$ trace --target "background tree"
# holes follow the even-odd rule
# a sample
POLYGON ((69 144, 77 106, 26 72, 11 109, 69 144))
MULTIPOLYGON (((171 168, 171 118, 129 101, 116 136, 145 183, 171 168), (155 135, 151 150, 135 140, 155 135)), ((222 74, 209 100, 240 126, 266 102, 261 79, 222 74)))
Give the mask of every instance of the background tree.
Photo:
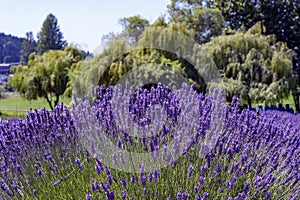
POLYGON ((220 10, 212 8, 206 8, 201 5, 204 4, 200 1, 190 0, 172 0, 170 5, 168 7, 168 12, 170 16, 170 26, 182 27, 178 29, 186 29, 184 32, 186 33, 195 40, 199 43, 202 44, 210 41, 210 38, 218 36, 222 34, 222 30, 224 23, 224 19, 220 10))
POLYGON ((36 50, 37 44, 35 40, 32 32, 28 32, 26 33, 26 37, 23 41, 22 44, 22 48, 20 52, 21 56, 21 58, 20 60, 23 65, 26 65, 28 61, 29 55, 34 52, 36 52, 36 50))
POLYGON ((20 60, 20 52, 23 40, 23 38, 16 37, 11 35, 7 35, 3 33, 0 33, 0 63, 19 62, 20 60))
POLYGON ((60 28, 58 25, 58 21, 56 17, 52 14, 49 14, 43 23, 41 31, 38 34, 38 52, 41 54, 49 50, 59 50, 66 46, 67 42, 63 39, 63 34, 60 30, 60 28))
POLYGON ((227 32, 231 32, 231 30, 238 30, 243 27, 247 30, 257 23, 259 21, 261 21, 263 16, 260 9, 259 2, 261 0, 245 0, 241 1, 227 0, 208 0, 206 3, 206 7, 211 8, 216 8, 222 11, 222 15, 224 16, 226 25, 226 30, 227 32))
POLYGON ((144 29, 150 25, 150 24, 149 20, 146 19, 141 17, 140 15, 136 15, 134 16, 123 18, 119 20, 119 24, 123 27, 123 31, 129 34, 130 39, 133 40, 130 42, 136 42, 138 41, 138 37, 143 33, 144 29))
POLYGON ((28 66, 21 66, 13 67, 13 76, 9 78, 9 84, 17 91, 27 99, 29 100, 36 99, 39 97, 45 98, 49 105, 51 109, 58 104, 60 96, 64 94, 68 86, 69 78, 69 70, 73 68, 77 63, 81 61, 84 55, 84 52, 78 50, 68 46, 63 50, 51 50, 41 55, 38 55, 34 53, 29 56, 28 66))
POLYGON ((161 16, 157 18, 154 22, 155 23, 153 23, 149 26, 154 27, 167 27, 168 25, 165 18, 165 15, 161 15, 161 16))
MULTIPOLYGON (((243 1, 225 0, 208 0, 207 6, 211 7, 215 7, 221 10, 226 22, 228 29, 238 30, 239 29, 249 29, 254 24, 261 20, 261 32, 266 35, 274 34, 276 37, 276 42, 283 41, 281 42, 286 42, 288 48, 293 49, 295 52, 293 59, 293 77, 300 77, 300 19, 300 0, 284 0, 280 1, 266 0, 247 0, 243 1)), ((297 111, 300 111, 299 104, 295 104, 297 111)), ((296 94, 297 86, 292 94, 296 94)), ((297 84, 300 85, 300 79, 298 78, 297 84)), ((300 97, 296 95, 293 98, 296 99, 300 97)))
POLYGON ((120 81, 129 80, 131 85, 135 87, 139 87, 142 79, 155 83, 158 81, 179 87, 181 87, 181 82, 188 82, 193 84, 198 92, 205 92, 206 88, 205 80, 202 77, 201 71, 205 68, 209 69, 210 65, 206 60, 208 56, 202 55, 200 45, 190 38, 173 30, 172 26, 163 29, 145 29, 143 33, 138 39, 137 48, 133 49, 127 42, 126 38, 119 37, 113 42, 109 42, 109 47, 98 56, 83 63, 81 70, 83 74, 79 75, 80 79, 76 89, 80 88, 79 96, 89 90, 90 85, 103 85, 105 86, 114 85, 120 81), (162 49, 170 49, 174 52, 167 51, 162 49), (180 57, 183 53, 187 56, 180 57), (198 45, 198 49, 193 45, 198 45), (158 46, 163 48, 156 49, 158 46), (190 63, 196 63, 195 66, 190 63), (88 80, 91 82, 84 82, 88 80))
POLYGON ((260 24, 258 23, 245 33, 241 32, 237 32, 234 34, 220 37, 212 39, 212 41, 204 45, 204 49, 211 55, 218 68, 223 74, 223 82, 219 86, 223 88, 226 93, 227 99, 230 101, 234 94, 241 99, 244 103, 248 103, 251 107, 251 102, 264 102, 267 104, 279 102, 281 100, 288 97, 295 88, 295 77, 292 76, 292 58, 294 54, 293 50, 289 49, 285 43, 281 42, 275 43, 275 38, 271 36, 265 36, 261 34, 260 24))

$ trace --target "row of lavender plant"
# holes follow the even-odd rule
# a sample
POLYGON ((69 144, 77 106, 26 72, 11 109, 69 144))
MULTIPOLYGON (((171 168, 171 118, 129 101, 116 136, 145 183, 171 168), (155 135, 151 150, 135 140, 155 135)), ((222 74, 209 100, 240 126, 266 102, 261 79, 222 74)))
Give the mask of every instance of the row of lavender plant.
POLYGON ((158 85, 157 89, 146 90, 141 88, 135 92, 132 88, 124 91, 118 86, 106 88, 98 87, 95 99, 76 100, 71 112, 65 105, 56 106, 53 112, 44 110, 28 112, 27 118, 0 122, 0 199, 144 199, 298 199, 300 195, 300 146, 299 116, 286 115, 276 112, 254 112, 247 110, 239 110, 239 101, 234 98, 230 107, 223 105, 220 98, 215 99, 218 95, 209 96, 195 93, 191 88, 184 85, 179 92, 171 92, 166 86, 158 85), (217 132, 217 139, 206 151, 202 149, 205 141, 213 131, 217 132), (216 121, 214 117, 221 108, 215 109, 214 99, 225 109, 224 124, 220 118, 216 121), (156 107, 162 108, 154 118, 149 117, 149 112, 156 107), (147 159, 140 157, 139 162, 133 158, 135 154, 148 155, 147 159), (197 106, 196 112, 186 112, 193 103, 197 106), (215 128, 217 123, 222 124, 222 129, 215 128), (159 116, 165 116, 166 120, 160 120, 159 116), (148 135, 144 130, 148 130, 152 134, 148 135))

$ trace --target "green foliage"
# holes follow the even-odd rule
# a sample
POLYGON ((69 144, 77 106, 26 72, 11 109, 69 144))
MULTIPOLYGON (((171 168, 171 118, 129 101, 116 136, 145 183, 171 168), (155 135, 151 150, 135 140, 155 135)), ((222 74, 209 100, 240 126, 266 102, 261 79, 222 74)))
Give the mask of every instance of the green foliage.
POLYGON ((277 102, 289 96, 291 90, 295 89, 294 86, 295 79, 291 76, 292 72, 292 63, 293 51, 287 48, 286 44, 280 42, 273 45, 274 41, 272 36, 264 36, 256 30, 257 24, 246 33, 238 32, 234 34, 212 39, 212 41, 204 45, 204 49, 211 55, 216 65, 221 72, 223 72, 223 83, 217 84, 218 86, 223 88, 229 101, 236 94, 241 100, 251 104, 251 101, 264 102, 267 104, 277 102))
POLYGON ((171 24, 176 24, 176 26, 183 27, 188 30, 183 31, 189 33, 189 36, 196 40, 200 44, 204 43, 209 42, 211 37, 218 36, 222 34, 222 30, 224 23, 224 19, 220 10, 211 8, 204 8, 201 1, 177 0, 172 0, 170 5, 168 7, 168 12, 171 17, 171 24))
POLYGON ((128 33, 131 40, 134 40, 131 42, 137 42, 140 35, 141 35, 145 28, 149 26, 150 24, 148 20, 143 18, 139 15, 134 15, 136 16, 127 17, 120 19, 119 22, 123 28, 124 32, 126 32, 128 33))
POLYGON ((132 45, 126 41, 129 39, 121 35, 117 36, 112 34, 107 39, 108 46, 101 54, 96 57, 83 62, 80 68, 81 73, 78 75, 78 79, 75 83, 76 90, 79 97, 91 89, 89 89, 91 85, 102 85, 107 86, 122 83, 129 79, 131 86, 138 87, 143 81, 154 82, 160 82, 169 85, 176 85, 177 88, 181 87, 181 82, 188 82, 193 84, 198 92, 206 92, 206 84, 203 75, 210 80, 215 74, 216 70, 210 69, 212 65, 212 61, 195 41, 181 33, 174 31, 172 26, 165 28, 147 28, 139 38, 137 44, 132 45), (208 74, 202 74, 206 72, 208 74), (110 40, 112 38, 115 40, 110 40))
POLYGON ((300 28, 300 19, 299 21, 300 13, 299 11, 300 7, 300 0, 284 0, 280 1, 266 0, 254 0, 256 1, 248 0, 241 1, 229 0, 209 0, 209 7, 217 8, 221 10, 227 25, 227 29, 230 33, 230 30, 248 29, 258 22, 262 22, 260 25, 261 32, 266 35, 276 35, 276 41, 286 42, 288 47, 296 52, 293 62, 293 68, 296 73, 300 74, 300 40, 299 36, 300 28))
POLYGON ((119 22, 123 27, 124 30, 144 30, 145 27, 149 26, 149 22, 148 20, 143 18, 139 15, 134 15, 136 16, 127 17, 120 19, 119 22))
POLYGON ((33 33, 32 32, 28 32, 26 33, 26 37, 23 41, 22 44, 22 48, 20 52, 21 56, 21 60, 20 58, 22 64, 26 65, 28 61, 30 53, 36 52, 37 43, 36 42, 34 39, 33 33))
POLYGON ((140 83, 138 79, 146 80, 150 81, 159 80, 168 84, 176 82, 188 82, 193 83, 197 91, 206 92, 206 83, 217 77, 218 72, 213 62, 198 44, 209 41, 211 37, 220 35, 222 33, 223 19, 221 12, 216 9, 205 9, 199 5, 188 8, 191 12, 186 19, 182 18, 180 9, 174 8, 174 15, 171 21, 167 23, 164 16, 159 17, 151 26, 147 20, 138 15, 120 19, 120 23, 123 27, 123 32, 119 34, 110 33, 102 38, 102 43, 101 54, 94 58, 87 60, 80 65, 80 74, 77 74, 78 79, 74 82, 78 97, 87 92, 91 85, 114 85, 129 78, 131 84, 137 87, 140 83))
POLYGON ((6 63, 15 62, 19 62, 20 60, 20 52, 23 40, 23 38, 15 37, 16 36, 7 35, 3 33, 0 33, 0 63, 6 63))
POLYGON ((23 66, 21 65, 13 68, 13 76, 9 78, 9 83, 14 89, 22 94, 25 98, 29 100, 36 99, 39 97, 45 98, 49 105, 51 109, 58 104, 60 96, 64 94, 67 88, 71 90, 70 88, 72 84, 70 84, 69 71, 74 72, 78 67, 75 65, 82 60, 84 53, 72 47, 67 46, 64 50, 51 50, 41 55, 38 55, 34 53, 29 56, 28 66, 23 66), (55 100, 53 101, 52 97, 55 97, 55 100))
POLYGON ((158 18, 155 22, 150 25, 152 27, 167 27, 168 24, 167 23, 165 19, 165 16, 162 16, 158 17, 158 18))
POLYGON ((224 19, 221 13, 218 9, 205 9, 202 7, 196 7, 194 10, 192 18, 192 22, 191 26, 195 29, 195 40, 196 40, 200 43, 205 43, 209 42, 211 37, 215 37, 220 35, 222 34, 222 30, 224 23, 224 19))
POLYGON ((52 14, 49 14, 43 23, 42 28, 38 35, 38 50, 41 54, 49 50, 59 50, 66 46, 67 44, 68 43, 64 40, 63 39, 63 34, 60 30, 60 28, 58 25, 58 21, 56 17, 52 14))
MULTIPOLYGON (((265 23, 259 22, 255 8, 261 4, 256 4, 251 1, 236 2, 228 1, 208 1, 172 0, 168 8, 170 19, 167 23, 163 16, 157 19, 150 27, 164 27, 159 31, 154 31, 150 28, 144 28, 150 24, 139 15, 119 20, 125 30, 120 34, 111 34, 106 37, 102 54, 83 64, 81 79, 76 87, 82 91, 88 91, 91 85, 113 85, 126 78, 132 80, 136 86, 140 85, 136 79, 158 80, 162 77, 172 77, 163 71, 167 71, 180 74, 187 80, 195 85, 198 91, 205 91, 207 82, 211 89, 215 84, 223 88, 229 102, 234 95, 251 104, 251 101, 270 103, 278 101, 288 96, 291 90, 296 88, 296 76, 292 76, 292 61, 294 53, 285 43, 279 42, 276 35, 264 35, 268 29, 265 23), (212 79, 218 79, 216 71, 222 74, 223 82, 213 84, 209 83, 212 79), (239 15, 233 16, 231 11, 236 11, 240 6, 239 15), (183 37, 178 37, 177 32, 186 35, 190 40, 183 37), (139 30, 138 35, 132 35, 132 30, 139 30), (225 8, 219 10, 219 6, 224 4, 225 8), (237 27, 243 31, 233 32, 237 27), (205 44, 199 48, 195 43, 205 44), (225 31, 228 35, 219 36, 225 31), (237 17, 242 18, 237 22, 237 17), (253 21, 249 18, 253 16, 253 21), (195 40, 194 44, 191 40, 195 40)), ((166 78, 165 82, 171 82, 174 80, 166 78)))
POLYGON ((226 21, 227 27, 226 26, 227 31, 233 30, 237 30, 243 27, 247 29, 251 28, 254 25, 259 21, 261 20, 261 16, 259 8, 259 4, 258 1, 246 0, 242 1, 226 0, 209 0, 208 7, 212 7, 217 8, 221 11, 226 21))

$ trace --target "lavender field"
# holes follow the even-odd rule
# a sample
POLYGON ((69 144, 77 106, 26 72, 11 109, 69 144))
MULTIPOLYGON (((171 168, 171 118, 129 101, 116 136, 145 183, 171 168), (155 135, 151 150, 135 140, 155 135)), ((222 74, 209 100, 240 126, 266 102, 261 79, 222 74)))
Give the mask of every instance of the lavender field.
POLYGON ((71 109, 61 103, 51 112, 45 109, 30 111, 25 119, 4 120, 0 121, 0 199, 110 199, 183 199, 232 199, 236 200, 247 199, 287 199, 296 200, 300 198, 300 116, 278 111, 260 111, 240 110, 239 99, 233 98, 231 105, 222 104, 222 99, 216 90, 212 95, 197 94, 191 87, 185 85, 174 93, 165 86, 159 85, 151 90, 140 88, 136 91, 129 89, 124 91, 118 86, 106 88, 98 87, 94 97, 87 97, 83 100, 75 99, 71 109), (161 107, 162 114, 149 117, 157 106, 161 107), (222 118, 214 118, 223 113, 222 118), (160 119, 159 116, 165 116, 165 120, 160 119), (145 155, 138 158, 133 155, 145 155), (191 110, 189 106, 196 109, 191 110))

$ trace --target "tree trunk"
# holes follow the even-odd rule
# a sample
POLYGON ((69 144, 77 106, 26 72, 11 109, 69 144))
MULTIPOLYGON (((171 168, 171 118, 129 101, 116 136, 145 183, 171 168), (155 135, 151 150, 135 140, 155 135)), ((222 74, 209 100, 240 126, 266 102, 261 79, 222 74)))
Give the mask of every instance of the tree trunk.
POLYGON ((53 110, 52 102, 50 100, 47 94, 44 95, 44 96, 49 105, 51 110, 53 110))
POLYGON ((293 93, 293 97, 296 111, 294 112, 299 113, 300 113, 299 99, 300 91, 294 91, 293 93))
POLYGON ((59 102, 59 96, 60 95, 56 94, 56 98, 54 104, 54 108, 59 102))
POLYGON ((250 111, 252 108, 252 106, 251 99, 252 98, 248 97, 248 104, 250 111))

